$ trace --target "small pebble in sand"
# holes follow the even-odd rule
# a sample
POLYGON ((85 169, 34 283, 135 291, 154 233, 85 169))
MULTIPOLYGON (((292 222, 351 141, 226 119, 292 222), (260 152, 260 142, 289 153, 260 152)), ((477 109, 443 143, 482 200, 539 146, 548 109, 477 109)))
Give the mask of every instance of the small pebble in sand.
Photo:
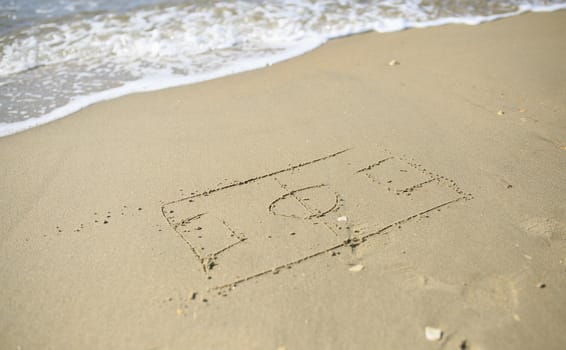
POLYGON ((341 216, 337 218, 337 221, 342 222, 347 222, 348 220, 349 219, 345 216, 341 216))
POLYGON ((502 110, 499 110, 497 113, 497 115, 502 116, 506 113, 502 110))
POLYGON ((441 329, 432 327, 425 327, 425 336, 427 340, 432 341, 437 341, 441 340, 443 335, 443 331, 441 329))
POLYGON ((349 269, 350 272, 359 272, 363 270, 364 269, 364 265, 360 264, 356 264, 358 265, 351 266, 349 269))
POLYGON ((546 288, 546 284, 541 282, 537 284, 537 288, 542 289, 546 288))
POLYGON ((389 66, 393 66, 400 65, 400 62, 394 59, 389 62, 389 66))

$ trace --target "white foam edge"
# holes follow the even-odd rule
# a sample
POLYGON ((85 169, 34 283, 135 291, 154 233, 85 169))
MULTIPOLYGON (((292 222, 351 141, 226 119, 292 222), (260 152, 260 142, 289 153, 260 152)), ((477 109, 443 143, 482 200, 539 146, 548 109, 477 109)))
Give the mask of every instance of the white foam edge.
POLYGON ((265 57, 251 58, 238 61, 215 71, 187 76, 164 74, 150 76, 126 83, 122 86, 86 95, 74 97, 65 105, 57 108, 42 116, 11 123, 0 123, 0 137, 11 135, 39 126, 43 125, 68 116, 96 103, 114 99, 132 94, 161 90, 181 86, 190 85, 261 68, 293 58, 313 50, 326 42, 325 38, 310 38, 297 43, 293 43, 292 47, 287 47, 284 52, 265 57))
MULTIPOLYGON (((17 122, 9 123, 0 123, 0 137, 11 135, 66 117, 84 108, 96 103, 113 99, 131 94, 161 90, 169 88, 198 83, 261 68, 299 56, 315 49, 323 44, 328 40, 359 33, 353 32, 326 37, 309 38, 287 47, 283 53, 267 57, 247 59, 211 72, 188 76, 153 76, 126 83, 119 87, 87 95, 75 97, 68 103, 40 117, 32 118, 17 122)), ((461 17, 449 17, 431 21, 417 22, 405 22, 401 20, 388 20, 389 28, 375 24, 373 30, 382 33, 399 31, 411 28, 422 28, 440 26, 450 24, 476 25, 487 22, 519 15, 529 12, 551 12, 566 9, 566 4, 555 4, 542 6, 522 5, 514 12, 488 16, 461 17), (392 26, 393 22, 397 23, 392 26)), ((367 28, 359 32, 368 32, 367 28)))
POLYGON ((412 28, 423 28, 440 26, 452 24, 477 25, 484 23, 515 16, 521 15, 530 12, 552 12, 566 9, 566 3, 564 4, 558 4, 542 6, 520 5, 518 11, 487 16, 452 17, 445 17, 440 19, 427 21, 418 22, 410 21, 406 22, 400 19, 386 21, 387 25, 382 27, 378 24, 374 25, 373 30, 382 33, 394 32, 412 28))

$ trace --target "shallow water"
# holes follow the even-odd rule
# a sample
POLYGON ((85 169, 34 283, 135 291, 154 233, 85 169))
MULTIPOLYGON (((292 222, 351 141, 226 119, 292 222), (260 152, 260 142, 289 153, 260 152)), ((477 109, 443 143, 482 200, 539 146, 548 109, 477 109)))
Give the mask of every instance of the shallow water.
POLYGON ((546 11, 566 8, 566 1, 452 1, 344 0, 340 1, 308 0, 169 1, 157 0, 0 0, 0 136, 12 133, 62 117, 94 102, 127 94, 192 83, 261 67, 302 54, 319 46, 331 38, 368 31, 390 32, 412 27, 423 27, 452 23, 475 24, 528 11, 546 11))

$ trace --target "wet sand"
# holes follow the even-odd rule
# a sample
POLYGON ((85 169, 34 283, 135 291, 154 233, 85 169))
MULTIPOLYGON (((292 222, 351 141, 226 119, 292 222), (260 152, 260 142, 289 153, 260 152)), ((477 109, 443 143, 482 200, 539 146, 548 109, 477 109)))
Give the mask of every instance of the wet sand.
POLYGON ((449 26, 384 34, 371 33, 335 40, 308 54, 268 68, 185 87, 134 95, 94 105, 57 122, 0 139, 0 222, 0 347, 7 349, 409 349, 563 349, 566 345, 566 140, 566 11, 542 14, 530 14, 476 26, 449 26))

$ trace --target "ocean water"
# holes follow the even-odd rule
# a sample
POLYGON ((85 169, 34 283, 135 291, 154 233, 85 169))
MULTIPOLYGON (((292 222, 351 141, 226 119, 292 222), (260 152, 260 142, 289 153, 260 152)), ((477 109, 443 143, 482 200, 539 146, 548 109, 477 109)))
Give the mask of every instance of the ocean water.
POLYGON ((566 8, 566 0, 406 0, 243 0, 229 1, 207 0, 0 0, 0 136, 11 134, 66 116, 92 103, 132 93, 188 84, 258 68, 300 55, 323 44, 329 39, 369 31, 387 32, 452 23, 476 24, 530 11, 551 11, 566 8))

